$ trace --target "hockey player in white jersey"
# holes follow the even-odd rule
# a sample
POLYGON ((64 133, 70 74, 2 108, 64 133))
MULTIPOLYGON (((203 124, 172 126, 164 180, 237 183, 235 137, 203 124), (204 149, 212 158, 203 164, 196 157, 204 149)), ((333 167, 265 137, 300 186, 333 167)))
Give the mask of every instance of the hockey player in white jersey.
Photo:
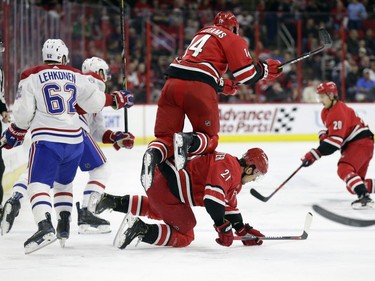
MULTIPOLYGON (((103 114, 100 112, 96 114, 84 114, 80 116, 85 137, 84 141, 85 145, 85 151, 82 157, 80 165, 80 170, 89 172, 89 180, 86 185, 83 194, 82 209, 77 201, 79 233, 110 233, 109 222, 94 215, 89 209, 89 201, 91 193, 96 192, 103 195, 106 186, 109 172, 106 162, 106 158, 96 142, 111 143, 117 151, 122 147, 130 149, 134 146, 134 135, 128 132, 114 131, 105 128, 103 114)), ((105 84, 110 78, 109 66, 105 61, 97 57, 93 57, 85 60, 82 65, 82 72, 92 77, 100 90, 105 91, 105 84)))
MULTIPOLYGON (((101 194, 104 192, 106 186, 109 170, 108 172, 105 156, 96 142, 111 143, 117 151, 122 147, 130 149, 134 146, 134 136, 130 133, 118 131, 114 132, 104 127, 104 118, 102 112, 91 114, 81 112, 80 117, 81 125, 84 130, 84 152, 79 166, 81 170, 89 172, 89 180, 84 189, 83 194, 82 209, 77 201, 79 234, 92 233, 110 233, 110 223, 106 220, 100 218, 94 215, 89 209, 89 204, 90 194, 94 192, 101 194)), ((27 197, 27 192, 28 170, 26 170, 19 178, 13 186, 12 191, 12 195, 6 202, 4 206, 5 212, 3 217, 0 222, 1 235, 8 233, 11 229, 15 220, 19 213, 21 206, 27 197)), ((104 60, 96 57, 92 57, 85 60, 82 65, 82 72, 94 79, 90 79, 101 91, 105 91, 105 82, 110 79, 109 66, 104 60)), ((64 246, 65 240, 69 238, 69 231, 64 232, 60 241, 64 246)), ((69 225, 69 219, 64 223, 69 225)))
POLYGON ((67 65, 69 50, 61 39, 48 39, 43 46, 42 53, 44 64, 30 68, 22 73, 13 109, 14 121, 3 134, 1 140, 1 146, 10 149, 22 144, 27 131, 30 130, 32 143, 30 148, 28 165, 29 169, 27 193, 30 201, 35 222, 38 226, 37 232, 28 239, 24 244, 26 254, 33 252, 53 242, 66 231, 64 222, 69 220, 73 205, 72 188, 72 182, 74 178, 84 150, 83 133, 75 107, 76 103, 87 113, 97 113, 105 106, 111 106, 117 109, 133 106, 133 94, 126 90, 115 91, 109 95, 101 91, 84 75, 78 70, 67 65), (51 220, 52 202, 49 192, 52 187, 54 192, 53 205, 57 214, 58 222, 56 232, 51 220))

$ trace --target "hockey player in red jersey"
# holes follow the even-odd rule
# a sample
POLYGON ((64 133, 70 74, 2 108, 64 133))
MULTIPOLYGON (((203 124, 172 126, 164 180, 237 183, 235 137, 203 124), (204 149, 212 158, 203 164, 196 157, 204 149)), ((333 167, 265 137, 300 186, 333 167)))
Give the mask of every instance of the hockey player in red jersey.
MULTIPOLYGON (((205 207, 214 223, 214 228, 218 235, 216 242, 223 246, 231 246, 234 238, 232 226, 238 236, 250 235, 258 237, 265 237, 262 233, 243 221, 241 213, 237 206, 237 195, 241 190, 243 184, 253 181, 260 176, 266 174, 268 169, 268 158, 261 148, 251 148, 239 159, 229 154, 215 151, 206 155, 197 156, 187 163, 185 168, 177 171, 172 160, 168 159, 155 169, 155 178, 150 188, 146 190, 147 196, 134 196, 130 195, 120 196, 105 194, 101 197, 96 207, 96 212, 100 213, 107 209, 112 209, 119 212, 127 213, 122 226, 119 230, 114 245, 123 249, 137 237, 143 242, 159 246, 186 247, 194 240, 194 229, 196 222, 192 207, 197 206, 205 207), (152 219, 162 220, 166 223, 148 224, 138 218, 131 215, 146 216, 152 219), (122 228, 128 226, 126 230, 122 228)), ((258 239, 242 241, 245 246, 261 245, 263 241, 258 239)))
POLYGON ((356 114, 354 110, 338 99, 338 92, 335 82, 323 82, 317 88, 317 93, 320 100, 324 107, 321 113, 321 118, 327 129, 319 132, 320 144, 318 148, 311 150, 301 159, 305 166, 309 166, 322 156, 329 155, 340 149, 341 156, 338 162, 338 168, 337 172, 339 176, 346 184, 347 190, 352 194, 357 194, 358 199, 352 202, 353 209, 365 209, 374 207, 374 201, 370 198, 369 194, 375 192, 374 183, 373 179, 366 179, 368 167, 373 155, 374 145, 373 134, 368 127, 356 114))
POLYGON ((186 163, 187 152, 193 155, 208 153, 214 151, 218 143, 219 122, 218 93, 222 93, 226 95, 234 95, 237 91, 237 83, 252 85, 261 80, 273 80, 281 74, 281 64, 278 60, 268 59, 264 61, 254 62, 249 52, 247 42, 239 34, 239 25, 235 16, 230 12, 219 12, 214 18, 214 25, 208 26, 197 32, 184 54, 173 61, 166 71, 166 81, 158 102, 158 107, 154 132, 156 139, 150 143, 144 155, 141 176, 141 181, 146 191, 152 184, 155 166, 175 154, 176 165, 177 169, 183 168, 186 163), (179 133, 183 130, 185 115, 190 119, 194 133, 179 133), (235 80, 223 79, 223 75, 229 70, 233 73, 235 80), (175 132, 175 140, 177 144, 175 153, 173 146, 175 132))

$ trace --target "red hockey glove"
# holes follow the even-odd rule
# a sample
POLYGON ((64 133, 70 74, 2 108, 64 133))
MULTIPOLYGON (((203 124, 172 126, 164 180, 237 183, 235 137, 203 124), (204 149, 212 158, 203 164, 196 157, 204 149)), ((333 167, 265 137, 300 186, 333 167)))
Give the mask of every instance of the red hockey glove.
POLYGON ((328 133, 327 135, 328 131, 326 130, 321 130, 318 132, 319 140, 322 141, 328 137, 328 133))
POLYGON ((112 108, 116 109, 120 109, 124 107, 129 108, 134 105, 134 96, 132 92, 125 90, 119 90, 111 93, 111 94, 113 98, 112 108))
MULTIPOLYGON (((244 226, 237 231, 236 232, 237 235, 240 236, 245 236, 251 234, 249 235, 259 237, 263 237, 266 235, 264 235, 259 231, 255 229, 248 224, 245 224, 244 226)), ((263 240, 258 239, 256 240, 245 240, 241 242, 246 246, 250 246, 261 245, 263 244, 263 240)))
POLYGON ((107 130, 103 135, 102 139, 103 143, 112 143, 115 149, 118 150, 123 147, 127 149, 131 149, 134 145, 134 140, 135 138, 131 133, 121 132, 120 131, 114 132, 110 130, 107 130))
POLYGON ((225 220, 224 224, 223 224, 219 226, 214 225, 215 230, 218 232, 219 238, 216 238, 216 242, 221 245, 224 246, 228 247, 232 245, 234 237, 233 235, 231 223, 227 220, 225 220))
POLYGON ((316 160, 320 159, 321 155, 321 153, 316 149, 312 149, 307 153, 305 155, 301 160, 303 162, 303 166, 307 167, 313 164, 316 160))
POLYGON ((228 79, 224 79, 224 84, 222 93, 221 91, 220 93, 224 95, 229 96, 236 95, 238 87, 235 81, 228 79))
POLYGON ((264 70, 264 75, 262 79, 268 81, 273 80, 277 78, 282 74, 282 70, 281 63, 279 60, 268 59, 264 61, 262 61, 262 63, 264 70))
POLYGON ((22 145, 25 136, 27 132, 27 130, 21 129, 17 127, 13 122, 6 131, 5 129, 0 142, 1 147, 4 147, 5 149, 9 149, 22 145))

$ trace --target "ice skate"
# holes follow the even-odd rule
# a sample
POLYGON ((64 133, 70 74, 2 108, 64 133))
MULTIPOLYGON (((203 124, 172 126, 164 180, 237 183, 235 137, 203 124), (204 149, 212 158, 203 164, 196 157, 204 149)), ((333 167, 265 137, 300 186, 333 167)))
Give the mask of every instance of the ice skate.
POLYGON ((115 196, 105 193, 104 193, 100 195, 99 199, 96 204, 96 207, 94 212, 95 214, 99 214, 105 211, 106 210, 113 210, 116 206, 116 199, 118 200, 122 197, 116 196, 115 196))
POLYGON ((66 247, 65 246, 65 241, 69 238, 70 232, 70 216, 71 216, 70 212, 66 211, 62 211, 60 214, 61 219, 58 220, 58 223, 56 231, 56 236, 59 241, 62 248, 66 247))
POLYGON ((4 206, 3 213, 1 217, 0 225, 1 231, 1 235, 10 231, 13 225, 15 219, 18 215, 21 207, 20 203, 20 199, 24 196, 20 193, 16 191, 15 193, 12 197, 7 200, 4 206))
POLYGON ((179 170, 183 169, 185 166, 187 162, 188 152, 188 150, 193 140, 193 137, 191 133, 175 133, 173 139, 174 149, 174 153, 175 167, 179 170))
POLYGON ((375 203, 374 202, 370 197, 368 193, 367 194, 360 196, 359 197, 357 200, 353 201, 351 205, 353 209, 358 210, 370 209, 375 207, 375 203))
POLYGON ((141 241, 148 230, 148 228, 147 224, 137 217, 133 217, 129 212, 125 217, 119 228, 113 243, 114 246, 120 249, 124 249, 125 248, 137 237, 138 237, 138 241, 136 245, 141 241))
POLYGON ((151 186, 153 181, 154 173, 156 167, 158 163, 156 159, 155 150, 153 149, 147 149, 143 157, 142 167, 141 176, 141 183, 145 190, 149 189, 151 186))
POLYGON ((80 208, 80 206, 79 202, 76 203, 78 215, 78 224, 79 228, 78 233, 81 234, 102 234, 109 233, 111 232, 110 228, 110 224, 109 221, 100 218, 96 216, 92 213, 86 208, 80 208))
POLYGON ((25 254, 29 254, 38 250, 54 242, 57 238, 55 234, 55 230, 51 222, 51 215, 48 213, 46 213, 46 219, 39 222, 38 225, 38 231, 27 240, 24 244, 25 254))

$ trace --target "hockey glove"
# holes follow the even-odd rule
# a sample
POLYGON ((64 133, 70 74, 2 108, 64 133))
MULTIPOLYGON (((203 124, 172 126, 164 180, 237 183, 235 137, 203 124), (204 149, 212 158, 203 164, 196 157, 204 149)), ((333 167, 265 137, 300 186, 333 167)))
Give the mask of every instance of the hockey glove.
POLYGON ((264 74, 262 79, 265 80, 269 81, 273 80, 277 78, 282 74, 282 70, 281 63, 279 60, 268 59, 264 61, 261 61, 262 64, 264 69, 264 74))
POLYGON ((306 153, 304 157, 300 160, 303 162, 303 166, 306 167, 307 167, 313 164, 316 160, 320 159, 321 155, 321 153, 316 149, 312 149, 307 153, 306 153))
MULTIPOLYGON (((264 235, 259 231, 255 229, 248 224, 245 224, 244 226, 237 231, 236 232, 237 235, 240 236, 244 236, 249 235, 259 237, 264 237, 264 235)), ((261 245, 263 244, 263 240, 258 239, 256 240, 245 240, 241 242, 246 246, 250 246, 261 245)))
POLYGON ((228 96, 236 95, 238 87, 235 81, 228 79, 224 79, 224 82, 223 91, 219 93, 228 96))
POLYGON ((328 137, 327 130, 320 130, 318 133, 318 135, 320 142, 327 138, 328 137))
POLYGON ((120 131, 114 132, 110 130, 107 130, 103 135, 102 139, 103 143, 112 143, 115 149, 118 150, 121 148, 131 149, 134 145, 134 141, 135 137, 131 133, 121 132, 120 131))
POLYGON ((125 90, 119 90, 111 93, 111 94, 113 98, 112 108, 116 109, 120 109, 124 107, 129 108, 134 105, 134 96, 132 92, 125 90))
POLYGON ((231 223, 227 220, 225 220, 224 224, 223 224, 219 226, 214 225, 215 230, 218 232, 219 238, 216 238, 216 242, 221 245, 224 246, 228 247, 232 245, 234 237, 233 235, 231 223))
POLYGON ((2 136, 1 141, 1 146, 5 148, 5 149, 9 149, 22 145, 25 136, 27 132, 27 130, 21 129, 17 127, 14 123, 12 123, 7 130, 5 130, 2 136))

